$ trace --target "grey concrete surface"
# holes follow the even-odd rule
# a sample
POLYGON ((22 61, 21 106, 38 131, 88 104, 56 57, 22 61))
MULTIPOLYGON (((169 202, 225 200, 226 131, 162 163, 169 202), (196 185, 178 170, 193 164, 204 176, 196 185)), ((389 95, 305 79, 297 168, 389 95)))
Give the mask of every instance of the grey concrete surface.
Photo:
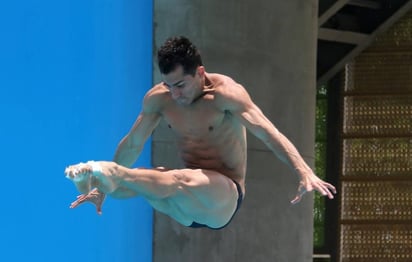
MULTIPOLYGON (((255 102, 275 125, 283 133, 292 141, 310 165, 313 165, 314 151, 315 88, 316 43, 317 17, 317 1, 290 0, 286 1, 280 0, 267 1, 263 0, 155 0, 154 13, 154 46, 156 50, 168 36, 184 35, 190 38, 200 49, 207 71, 223 73, 232 77, 246 88, 255 102)), ((211 262, 215 261, 260 262, 274 261, 279 262, 305 262, 312 261, 313 207, 312 195, 308 195, 300 204, 292 206, 289 202, 294 196, 298 185, 298 177, 282 163, 257 139, 248 135, 248 174, 246 180, 246 196, 242 207, 230 225, 221 231, 213 231, 205 229, 192 229, 181 226, 162 214, 155 213, 154 238, 154 262, 211 262)), ((155 131, 152 142, 153 164, 157 166, 180 167, 173 140, 163 122, 155 131)), ((154 83, 162 80, 154 63, 154 83)))

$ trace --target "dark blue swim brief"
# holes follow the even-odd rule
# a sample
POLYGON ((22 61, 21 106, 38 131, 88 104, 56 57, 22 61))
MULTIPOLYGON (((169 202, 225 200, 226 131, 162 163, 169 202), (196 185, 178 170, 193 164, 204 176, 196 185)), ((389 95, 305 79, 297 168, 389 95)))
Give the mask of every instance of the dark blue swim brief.
POLYGON ((217 230, 225 228, 232 220, 235 215, 240 207, 243 200, 243 193, 240 185, 234 180, 232 180, 235 184, 237 188, 238 194, 237 206, 231 218, 228 223, 227 222, 224 226, 217 228, 212 228, 206 225, 194 222, 188 227, 195 228, 205 228, 205 227, 213 230, 217 230))

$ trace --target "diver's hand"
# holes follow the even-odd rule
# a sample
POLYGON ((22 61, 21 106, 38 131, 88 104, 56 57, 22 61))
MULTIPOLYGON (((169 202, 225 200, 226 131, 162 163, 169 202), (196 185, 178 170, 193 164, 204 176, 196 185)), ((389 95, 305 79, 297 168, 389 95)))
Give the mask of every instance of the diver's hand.
POLYGON ((97 213, 100 215, 102 214, 102 206, 106 196, 106 194, 99 192, 97 188, 95 188, 88 193, 77 196, 77 200, 71 203, 70 208, 75 208, 80 205, 84 203, 89 202, 95 205, 97 213))
POLYGON ((336 190, 334 186, 322 180, 315 175, 313 174, 308 174, 310 175, 303 176, 300 182, 296 196, 291 202, 293 204, 299 203, 305 193, 310 192, 314 190, 317 191, 324 196, 326 196, 330 199, 334 198, 333 194, 336 194, 336 190))

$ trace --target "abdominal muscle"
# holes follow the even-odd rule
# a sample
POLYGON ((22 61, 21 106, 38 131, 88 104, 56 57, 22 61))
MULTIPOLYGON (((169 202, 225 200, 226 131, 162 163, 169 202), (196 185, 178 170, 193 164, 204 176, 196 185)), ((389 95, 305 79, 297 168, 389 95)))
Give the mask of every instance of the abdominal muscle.
POLYGON ((186 168, 197 169, 206 169, 216 171, 229 178, 238 182, 242 187, 244 192, 244 181, 246 165, 246 155, 244 143, 238 142, 241 138, 239 140, 227 135, 221 136, 212 136, 200 139, 187 137, 177 140, 177 145, 179 150, 179 154, 183 163, 186 168))
MULTIPOLYGON (((185 168, 194 170, 192 172, 199 172, 199 169, 204 170, 211 170, 217 172, 226 177, 237 182, 241 186, 243 193, 245 192, 244 183, 246 164, 246 146, 245 131, 240 126, 238 130, 234 126, 229 125, 225 126, 216 127, 212 132, 204 133, 197 132, 190 134, 186 132, 185 135, 181 135, 183 130, 178 130, 174 129, 179 155, 183 163, 185 168)), ((203 214, 211 209, 205 211, 201 204, 192 203, 193 199, 188 202, 185 192, 165 201, 161 201, 149 200, 152 206, 159 211, 167 214, 183 225, 188 226, 194 221, 198 222, 206 218, 203 214)), ((233 211, 223 207, 217 207, 209 219, 218 220, 225 218, 229 219, 233 215, 233 211), (226 211, 227 214, 223 215, 226 211)), ((236 186, 233 183, 234 191, 236 186)), ((212 187, 209 191, 213 192, 212 187)))

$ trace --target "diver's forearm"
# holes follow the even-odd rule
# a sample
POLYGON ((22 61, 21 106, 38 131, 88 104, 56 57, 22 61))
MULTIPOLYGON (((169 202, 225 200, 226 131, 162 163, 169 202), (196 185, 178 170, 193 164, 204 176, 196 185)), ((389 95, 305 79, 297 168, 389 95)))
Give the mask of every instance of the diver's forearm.
POLYGON ((293 144, 282 134, 279 131, 276 135, 276 138, 271 140, 272 142, 268 146, 275 154, 280 160, 286 164, 296 173, 301 177, 302 177, 309 173, 313 174, 312 170, 306 163, 293 144))
POLYGON ((116 151, 114 156, 113 161, 118 164, 129 168, 135 163, 138 157, 139 156, 143 146, 137 146, 139 147, 133 146, 133 147, 128 144, 127 139, 123 139, 119 144, 116 151))

